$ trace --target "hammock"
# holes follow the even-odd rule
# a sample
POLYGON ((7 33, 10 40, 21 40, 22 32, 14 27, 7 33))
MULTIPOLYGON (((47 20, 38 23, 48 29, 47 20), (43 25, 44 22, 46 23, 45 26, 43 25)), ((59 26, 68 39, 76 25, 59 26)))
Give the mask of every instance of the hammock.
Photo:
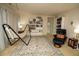
POLYGON ((18 40, 20 40, 26 45, 28 45, 31 39, 31 33, 29 25, 28 24, 25 29, 27 28, 28 25, 29 31, 28 29, 30 35, 28 36, 30 37, 27 43, 14 31, 14 29, 7 24, 3 24, 2 26, 6 35, 8 40, 10 44, 10 45, 14 45, 18 40))

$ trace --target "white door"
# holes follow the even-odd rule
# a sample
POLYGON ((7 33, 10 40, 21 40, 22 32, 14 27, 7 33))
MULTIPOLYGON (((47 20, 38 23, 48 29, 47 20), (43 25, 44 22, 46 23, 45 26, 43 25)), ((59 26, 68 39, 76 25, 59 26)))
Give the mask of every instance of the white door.
POLYGON ((48 29, 48 34, 53 34, 53 31, 54 19, 53 17, 48 17, 48 21, 47 25, 48 29))

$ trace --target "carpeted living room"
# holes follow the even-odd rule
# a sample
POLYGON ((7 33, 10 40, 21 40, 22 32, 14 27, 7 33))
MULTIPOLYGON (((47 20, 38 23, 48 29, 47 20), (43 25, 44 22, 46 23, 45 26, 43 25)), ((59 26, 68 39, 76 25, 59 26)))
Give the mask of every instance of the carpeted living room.
POLYGON ((0 56, 79 56, 79 4, 77 3, 64 3, 66 4, 62 3, 0 3, 0 56))

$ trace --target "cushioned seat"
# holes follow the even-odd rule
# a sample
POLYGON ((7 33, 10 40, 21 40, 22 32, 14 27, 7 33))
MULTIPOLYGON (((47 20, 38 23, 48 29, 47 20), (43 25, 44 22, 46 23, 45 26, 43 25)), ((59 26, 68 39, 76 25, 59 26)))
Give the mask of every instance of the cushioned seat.
POLYGON ((60 47, 65 43, 66 39, 66 29, 57 29, 57 33, 58 34, 54 35, 54 39, 53 40, 54 46, 60 47))
POLYGON ((59 44, 59 47, 62 47, 60 46, 64 44, 66 40, 66 36, 64 34, 64 36, 60 34, 56 35, 54 35, 54 40, 53 38, 54 47, 55 45, 58 46, 59 44))
POLYGON ((59 38, 54 38, 53 41, 55 44, 60 44, 60 45, 64 44, 64 41, 59 38))

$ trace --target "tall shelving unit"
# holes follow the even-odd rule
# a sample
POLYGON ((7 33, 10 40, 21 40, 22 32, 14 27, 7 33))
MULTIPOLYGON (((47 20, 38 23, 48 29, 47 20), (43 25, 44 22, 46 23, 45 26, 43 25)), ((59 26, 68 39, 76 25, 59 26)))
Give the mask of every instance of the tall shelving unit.
POLYGON ((37 35, 42 35, 43 29, 43 19, 41 17, 37 17, 35 18, 34 18, 30 20, 29 19, 29 23, 31 30, 31 34, 36 36, 37 35))
POLYGON ((60 29, 64 29, 64 17, 59 17, 57 18, 56 27, 56 33, 58 33, 60 29))

